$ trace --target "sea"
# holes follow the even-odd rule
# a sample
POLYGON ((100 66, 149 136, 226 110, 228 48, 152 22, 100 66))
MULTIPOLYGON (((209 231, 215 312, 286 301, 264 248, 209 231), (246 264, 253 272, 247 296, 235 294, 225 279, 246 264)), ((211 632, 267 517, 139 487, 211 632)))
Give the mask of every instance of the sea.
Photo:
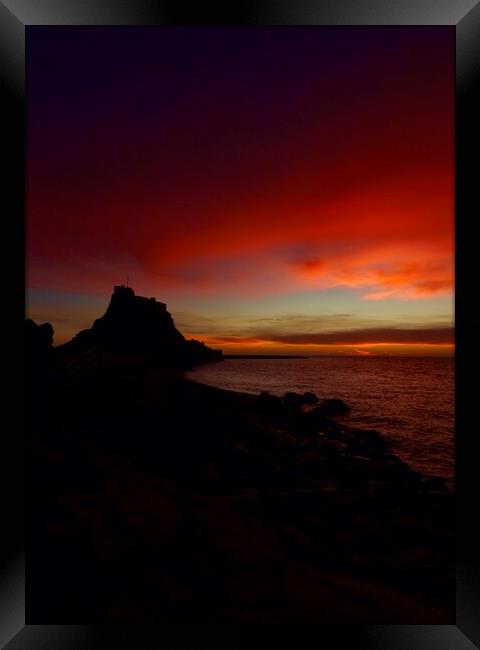
POLYGON ((384 435, 392 451, 416 470, 426 475, 442 477, 453 490, 455 469, 454 448, 454 359, 442 357, 364 357, 320 357, 280 359, 230 359, 196 368, 187 374, 191 378, 202 383, 230 390, 256 394, 264 390, 280 396, 289 391, 302 392, 311 391, 321 398, 341 398, 350 406, 350 414, 341 417, 345 424, 377 430, 384 435))

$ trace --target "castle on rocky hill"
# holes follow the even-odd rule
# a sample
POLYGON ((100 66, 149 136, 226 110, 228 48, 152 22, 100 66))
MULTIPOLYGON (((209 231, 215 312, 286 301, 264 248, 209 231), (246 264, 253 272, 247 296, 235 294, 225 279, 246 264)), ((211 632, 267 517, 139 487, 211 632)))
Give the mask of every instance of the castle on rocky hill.
POLYGON ((92 346, 98 346, 116 355, 150 356, 165 364, 180 367, 189 367, 199 364, 222 359, 222 351, 209 348, 204 343, 193 339, 187 340, 175 326, 174 321, 165 304, 152 297, 137 296, 131 286, 119 285, 115 287, 105 314, 94 321, 90 329, 80 331, 71 341, 59 347, 67 354, 76 354, 92 346))

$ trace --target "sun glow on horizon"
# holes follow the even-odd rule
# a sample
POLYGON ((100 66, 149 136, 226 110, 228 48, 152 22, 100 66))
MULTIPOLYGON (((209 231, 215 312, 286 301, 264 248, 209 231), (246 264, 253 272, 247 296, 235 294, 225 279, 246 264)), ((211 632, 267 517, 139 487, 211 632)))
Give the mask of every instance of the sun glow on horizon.
POLYGON ((339 343, 335 344, 280 344, 276 341, 244 339, 240 337, 218 337, 201 336, 194 334, 186 337, 201 339, 208 345, 216 349, 222 349, 225 354, 285 354, 307 356, 321 356, 340 355, 363 356, 443 356, 449 357, 454 356, 455 347, 453 343, 407 343, 375 342, 348 344, 339 343))

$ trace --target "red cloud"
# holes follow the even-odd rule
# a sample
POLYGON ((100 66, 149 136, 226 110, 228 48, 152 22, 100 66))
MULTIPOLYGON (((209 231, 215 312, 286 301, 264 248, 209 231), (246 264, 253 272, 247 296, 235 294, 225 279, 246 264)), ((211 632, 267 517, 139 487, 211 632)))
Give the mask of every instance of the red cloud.
MULTIPOLYGON (((380 76, 378 51, 370 63, 363 62, 351 78, 339 80, 325 71, 320 79, 310 71, 302 81, 303 94, 289 105, 281 74, 268 92, 262 78, 248 97, 228 75, 223 88, 204 90, 202 78, 210 89, 208 67, 197 82, 182 84, 182 93, 192 92, 192 102, 168 114, 168 122, 157 117, 169 103, 168 92, 172 79, 168 69, 138 89, 144 103, 114 101, 119 91, 109 78, 101 78, 88 102, 91 112, 78 110, 87 101, 75 76, 60 77, 67 64, 40 69, 41 56, 32 60, 31 79, 45 75, 55 89, 69 83, 70 93, 50 104, 49 94, 39 81, 29 95, 27 270, 30 286, 90 292, 122 280, 128 271, 144 285, 176 288, 189 291, 267 295, 274 292, 341 287, 355 288, 365 299, 418 298, 452 290, 453 209, 453 42, 450 36, 438 37, 434 47, 421 45, 425 36, 409 29, 389 46, 390 59, 380 76), (146 113, 149 124, 143 125, 140 117, 146 113), (271 109, 266 120, 265 101, 271 109), (309 249, 302 257, 296 249, 309 249), (52 127, 51 114, 59 116, 52 127), (278 95, 284 102, 271 101, 278 95)), ((283 64, 295 58, 294 47, 283 64)))

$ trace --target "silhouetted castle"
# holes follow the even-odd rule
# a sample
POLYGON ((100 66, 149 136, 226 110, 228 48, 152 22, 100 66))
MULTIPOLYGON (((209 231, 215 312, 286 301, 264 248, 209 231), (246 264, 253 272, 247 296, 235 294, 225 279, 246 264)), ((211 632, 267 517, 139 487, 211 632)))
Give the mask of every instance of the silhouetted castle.
POLYGON ((124 285, 115 286, 107 311, 103 316, 95 321, 91 331, 97 341, 116 343, 122 346, 130 342, 136 346, 145 344, 149 347, 158 343, 175 343, 184 342, 185 338, 175 327, 172 316, 167 310, 165 303, 157 302, 155 298, 148 298, 141 296, 136 296, 133 289, 124 285))
POLYGON ((185 367, 222 359, 222 351, 209 348, 203 343, 192 339, 188 341, 175 326, 172 316, 167 310, 166 304, 158 301, 154 297, 150 298, 135 295, 133 288, 123 285, 115 286, 106 313, 95 321, 90 329, 80 331, 71 341, 60 347, 65 353, 76 353, 92 346, 100 346, 109 352, 119 355, 130 355, 153 356, 169 365, 185 367))

